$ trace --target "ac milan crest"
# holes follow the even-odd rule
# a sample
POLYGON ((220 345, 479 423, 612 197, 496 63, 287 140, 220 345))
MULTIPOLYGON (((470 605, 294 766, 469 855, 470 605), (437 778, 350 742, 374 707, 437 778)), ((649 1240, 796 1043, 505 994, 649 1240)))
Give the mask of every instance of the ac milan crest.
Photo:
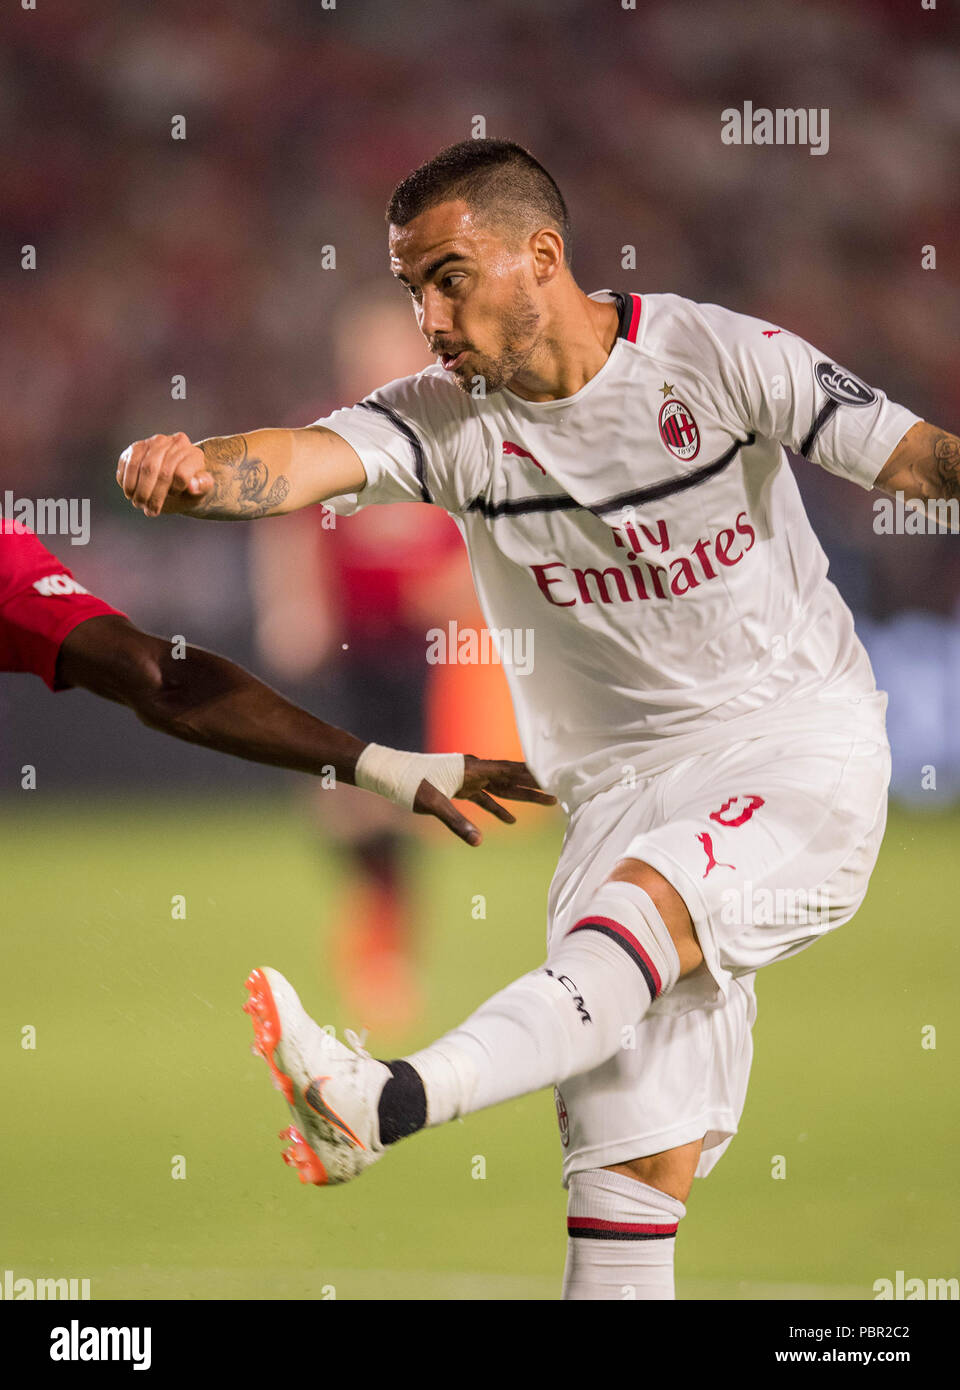
POLYGON ((554 1090, 557 1115, 561 1138, 561 1141, 564 1147, 568 1147, 570 1142, 569 1125, 569 1118, 563 1098, 559 1090, 555 1086, 554 1090))
POLYGON ((696 457, 700 447, 700 433, 692 414, 687 406, 677 399, 672 398, 665 401, 661 407, 658 420, 659 430, 662 441, 674 456, 684 461, 688 461, 696 457))

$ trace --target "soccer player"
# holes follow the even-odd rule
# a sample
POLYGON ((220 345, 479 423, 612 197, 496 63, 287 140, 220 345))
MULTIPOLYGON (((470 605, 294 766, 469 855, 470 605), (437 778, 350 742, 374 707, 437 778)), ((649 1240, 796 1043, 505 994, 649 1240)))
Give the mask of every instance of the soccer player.
POLYGON ((54 692, 77 686, 130 707, 143 724, 178 738, 250 760, 319 775, 333 767, 337 780, 380 791, 375 758, 388 751, 396 762, 406 761, 406 772, 389 787, 391 797, 419 813, 434 815, 471 846, 480 843, 480 831, 451 804, 448 795, 467 798, 510 824, 516 819, 488 793, 548 805, 553 799, 536 789, 525 766, 517 763, 481 761, 469 755, 430 755, 382 750, 320 720, 292 704, 235 663, 202 648, 187 646, 182 657, 175 656, 170 642, 137 628, 123 613, 87 591, 34 534, 14 521, 0 521, 0 672, 36 673, 54 692))
POLYGON ((926 423, 781 326, 665 293, 583 292, 570 271, 568 212, 556 183, 532 156, 514 143, 478 139, 448 148, 400 182, 388 205, 390 265, 438 362, 300 430, 265 430, 192 444, 183 434, 138 441, 122 454, 117 475, 128 498, 151 516, 167 510, 211 518, 269 516, 322 501, 344 515, 370 504, 424 499, 447 510, 460 525, 489 627, 535 631, 535 667, 529 675, 507 669, 527 763, 571 817, 550 894, 547 960, 480 1006, 462 1025, 414 1055, 384 1062, 330 1040, 306 1015, 290 985, 274 970, 254 971, 247 984, 258 1041, 295 1113, 290 1159, 311 1182, 343 1182, 359 1173, 405 1135, 543 1087, 556 1086, 569 1206, 565 1298, 673 1298, 673 1243, 694 1178, 710 1172, 736 1132, 748 1080, 757 968, 793 955, 851 918, 863 898, 884 830, 889 761, 882 694, 806 517, 783 446, 856 484, 924 499, 960 496, 960 440, 926 423))

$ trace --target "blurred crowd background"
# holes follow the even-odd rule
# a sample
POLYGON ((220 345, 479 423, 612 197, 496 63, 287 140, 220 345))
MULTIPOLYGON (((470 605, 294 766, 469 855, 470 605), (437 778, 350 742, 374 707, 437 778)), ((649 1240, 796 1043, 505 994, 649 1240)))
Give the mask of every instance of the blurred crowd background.
MULTIPOLYGON (((182 428, 194 439, 269 425, 302 424, 427 361, 401 290, 387 274, 383 209, 396 180, 444 145, 469 136, 482 116, 486 134, 521 141, 554 173, 572 209, 574 270, 584 289, 670 290, 784 324, 927 419, 960 428, 957 327, 960 322, 960 32, 946 5, 925 11, 917 0, 849 0, 771 5, 764 0, 667 0, 626 9, 616 0, 340 0, 329 10, 320 0, 164 0, 150 5, 121 0, 40 0, 35 11, 8 6, 0 65, 0 297, 0 495, 90 497, 93 523, 88 547, 53 542, 79 579, 148 627, 221 649, 318 707, 350 649, 343 576, 371 568, 362 533, 325 532, 317 518, 242 525, 147 519, 128 508, 114 482, 115 459, 130 440, 182 428), (720 143, 721 112, 749 100, 756 106, 829 108, 830 153, 818 158, 802 147, 734 147, 720 143), (621 269, 622 247, 636 247, 637 270, 621 269), (36 246, 36 270, 20 268, 25 245, 36 246), (936 269, 922 269, 922 249, 936 247, 936 269), (186 399, 171 398, 174 376, 186 378, 186 399), (184 117, 186 139, 170 138, 173 117, 184 117)), ((800 461, 796 465, 808 507, 891 700, 896 791, 925 805, 960 796, 960 733, 953 706, 960 675, 960 541, 950 536, 875 536, 870 496, 800 461), (937 791, 921 790, 921 765, 936 765, 937 791)), ((8 757, 15 762, 39 730, 57 754, 48 785, 168 785, 172 778, 259 786, 277 775, 157 742, 88 703, 66 715, 18 680, 0 684, 8 757)), ((471 610, 462 556, 436 533, 433 577, 402 573, 411 533, 431 522, 412 508, 391 539, 397 554, 389 612, 415 629, 471 610)), ((509 741, 499 685, 467 704, 481 732, 509 741)), ((453 691, 429 689, 427 740, 448 744, 453 691)))

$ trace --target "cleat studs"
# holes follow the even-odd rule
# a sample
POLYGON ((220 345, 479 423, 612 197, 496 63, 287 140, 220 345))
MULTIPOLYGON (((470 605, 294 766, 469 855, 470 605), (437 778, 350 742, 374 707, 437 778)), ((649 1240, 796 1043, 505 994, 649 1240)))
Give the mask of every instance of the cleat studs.
POLYGON ((324 1165, 316 1154, 309 1146, 296 1128, 292 1125, 278 1135, 281 1139, 291 1141, 290 1146, 281 1155, 285 1164, 296 1169, 302 1184, 325 1185, 329 1182, 324 1165))

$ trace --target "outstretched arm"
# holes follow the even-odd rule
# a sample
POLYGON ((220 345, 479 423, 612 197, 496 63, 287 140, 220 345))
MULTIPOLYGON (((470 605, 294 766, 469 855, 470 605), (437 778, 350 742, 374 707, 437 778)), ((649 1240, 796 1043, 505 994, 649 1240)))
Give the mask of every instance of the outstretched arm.
POLYGON ((876 486, 892 494, 902 493, 907 500, 914 499, 929 501, 960 499, 960 438, 921 420, 911 427, 894 450, 876 480, 876 486))
MULTIPOLYGON (((353 785, 358 758, 367 745, 350 733, 322 721, 291 703, 235 663, 200 647, 187 646, 184 659, 174 659, 169 641, 144 632, 120 615, 101 615, 80 623, 63 641, 57 663, 58 683, 87 688, 96 694, 129 706, 144 724, 185 741, 258 762, 318 775, 333 767, 337 780, 353 785)), ((463 782, 452 794, 468 799, 509 824, 516 819, 489 794, 550 806, 556 799, 537 789, 536 781, 521 762, 484 762, 466 755, 463 782)), ((480 833, 425 776, 419 783, 413 808, 417 813, 434 815, 471 846, 481 843, 480 833)))
POLYGON ((366 485, 366 474, 357 453, 344 439, 323 426, 300 429, 265 429, 223 437, 214 437, 193 445, 185 434, 157 435, 131 444, 119 457, 116 477, 127 498, 148 516, 179 513, 215 520, 244 520, 285 514, 344 493, 357 492, 366 485))

